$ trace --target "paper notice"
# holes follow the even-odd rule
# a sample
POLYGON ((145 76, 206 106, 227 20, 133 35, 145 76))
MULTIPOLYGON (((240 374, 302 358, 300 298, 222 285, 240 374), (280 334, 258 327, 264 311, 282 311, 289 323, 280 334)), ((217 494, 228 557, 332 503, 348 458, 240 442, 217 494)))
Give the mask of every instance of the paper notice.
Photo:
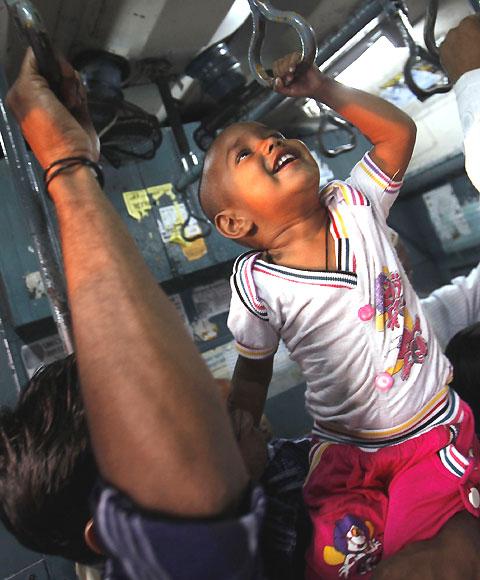
POLYGON ((147 191, 145 189, 133 191, 123 193, 123 198, 129 215, 137 221, 141 221, 144 217, 148 216, 152 208, 147 191))

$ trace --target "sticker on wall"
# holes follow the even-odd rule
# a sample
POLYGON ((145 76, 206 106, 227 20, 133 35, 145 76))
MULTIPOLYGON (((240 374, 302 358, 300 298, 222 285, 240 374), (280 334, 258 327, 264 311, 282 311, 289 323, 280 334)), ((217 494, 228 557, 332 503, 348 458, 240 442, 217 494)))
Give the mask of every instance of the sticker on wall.
POLYGON ((123 198, 129 215, 136 220, 139 221, 146 217, 150 214, 152 207, 147 191, 148 190, 142 189, 123 193, 123 198))
POLYGON ((448 183, 423 194, 423 198, 433 225, 443 247, 446 252, 453 251, 461 240, 469 236, 472 232, 471 228, 467 220, 462 207, 450 183, 448 183))
POLYGON ((219 333, 219 329, 217 325, 209 320, 201 318, 193 321, 192 326, 193 334, 195 339, 203 342, 212 340, 216 338, 219 333))
POLYGON ((21 347, 21 356, 28 378, 31 378, 35 372, 40 366, 49 364, 64 357, 65 353, 61 339, 58 335, 52 335, 21 347))
POLYGON ((162 240, 165 244, 170 243, 177 244, 181 248, 184 255, 188 261, 198 260, 207 253, 207 247, 203 238, 191 241, 187 239, 201 234, 201 229, 196 219, 191 218, 183 233, 182 228, 188 214, 185 204, 178 202, 172 183, 164 183, 144 189, 122 193, 128 214, 134 219, 140 221, 151 213, 153 206, 158 206, 159 217, 157 221, 162 240), (169 205, 157 205, 163 197, 171 201, 169 205))
POLYGON ((228 313, 230 305, 231 295, 231 290, 229 280, 219 280, 212 283, 195 287, 192 291, 192 300, 199 318, 209 319, 222 313, 228 313))
POLYGON ((25 275, 25 284, 27 288, 30 298, 36 300, 41 298, 47 295, 46 291, 41 275, 39 271, 29 273, 25 275))
POLYGON ((162 196, 166 196, 172 200, 172 201, 176 201, 176 196, 174 192, 172 183, 167 183, 156 186, 151 186, 147 188, 147 191, 151 196, 157 204, 162 196))
MULTIPOLYGON (((182 226, 187 218, 188 214, 185 204, 175 200, 174 204, 166 206, 159 207, 159 219, 157 221, 161 237, 164 243, 174 243, 179 245, 188 261, 193 261, 199 259, 207 253, 207 248, 203 238, 192 241, 185 239, 182 234, 182 226)), ((201 229, 196 218, 191 218, 185 229, 185 235, 188 239, 201 233, 201 229)))

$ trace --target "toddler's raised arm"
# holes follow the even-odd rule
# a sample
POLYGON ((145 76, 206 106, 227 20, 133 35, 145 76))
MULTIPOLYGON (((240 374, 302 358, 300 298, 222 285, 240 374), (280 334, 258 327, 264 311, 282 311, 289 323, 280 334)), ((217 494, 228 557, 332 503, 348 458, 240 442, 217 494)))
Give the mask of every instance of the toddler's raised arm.
POLYGON ((408 115, 390 103, 381 98, 357 89, 349 88, 321 73, 315 64, 297 77, 295 71, 300 58, 299 53, 293 53, 274 63, 275 90, 287 96, 296 97, 310 97, 322 102, 334 110, 357 127, 374 146, 370 154, 373 161, 390 177, 398 181, 403 177, 411 157, 415 143, 416 125, 408 115))

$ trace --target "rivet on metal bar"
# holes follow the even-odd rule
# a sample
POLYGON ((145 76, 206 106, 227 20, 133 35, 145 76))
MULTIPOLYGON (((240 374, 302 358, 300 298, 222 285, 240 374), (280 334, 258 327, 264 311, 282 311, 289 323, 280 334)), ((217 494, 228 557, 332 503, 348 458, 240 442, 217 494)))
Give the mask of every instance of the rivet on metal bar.
POLYGON ((320 120, 320 125, 317 140, 318 146, 321 154, 327 157, 335 157, 341 154, 352 150, 356 147, 357 139, 353 125, 346 120, 338 116, 329 108, 324 105, 320 104, 321 115, 320 120), (349 141, 345 143, 332 148, 327 147, 324 142, 324 136, 328 127, 332 125, 338 129, 347 133, 349 141))
POLYGON ((312 65, 316 57, 317 48, 314 31, 310 25, 306 20, 296 13, 291 11, 283 11, 273 8, 271 4, 266 0, 248 0, 252 14, 253 24, 253 31, 248 54, 250 69, 255 79, 262 85, 268 87, 272 87, 275 79, 267 73, 261 63, 261 51, 265 35, 266 20, 276 23, 286 24, 295 29, 299 36, 302 47, 302 57, 300 65, 300 70, 305 69, 312 65))

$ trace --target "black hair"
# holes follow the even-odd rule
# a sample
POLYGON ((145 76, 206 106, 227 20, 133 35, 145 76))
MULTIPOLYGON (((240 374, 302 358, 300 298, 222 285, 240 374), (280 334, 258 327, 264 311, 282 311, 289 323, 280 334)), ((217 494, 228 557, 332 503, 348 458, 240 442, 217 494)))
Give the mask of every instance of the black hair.
POLYGON ((96 481, 98 473, 90 443, 83 404, 80 392, 75 357, 71 356, 44 367, 34 375, 20 395, 17 405, 13 410, 5 408, 0 411, 0 518, 7 529, 27 548, 46 554, 56 555, 85 564, 92 564, 99 561, 99 557, 90 550, 84 540, 84 528, 91 516, 89 497, 96 481))
POLYGON ((480 429, 480 322, 463 329, 459 332, 451 339, 446 348, 445 354, 453 366, 453 380, 450 386, 455 389, 462 399, 468 403, 472 409, 475 418, 476 430, 480 429))

